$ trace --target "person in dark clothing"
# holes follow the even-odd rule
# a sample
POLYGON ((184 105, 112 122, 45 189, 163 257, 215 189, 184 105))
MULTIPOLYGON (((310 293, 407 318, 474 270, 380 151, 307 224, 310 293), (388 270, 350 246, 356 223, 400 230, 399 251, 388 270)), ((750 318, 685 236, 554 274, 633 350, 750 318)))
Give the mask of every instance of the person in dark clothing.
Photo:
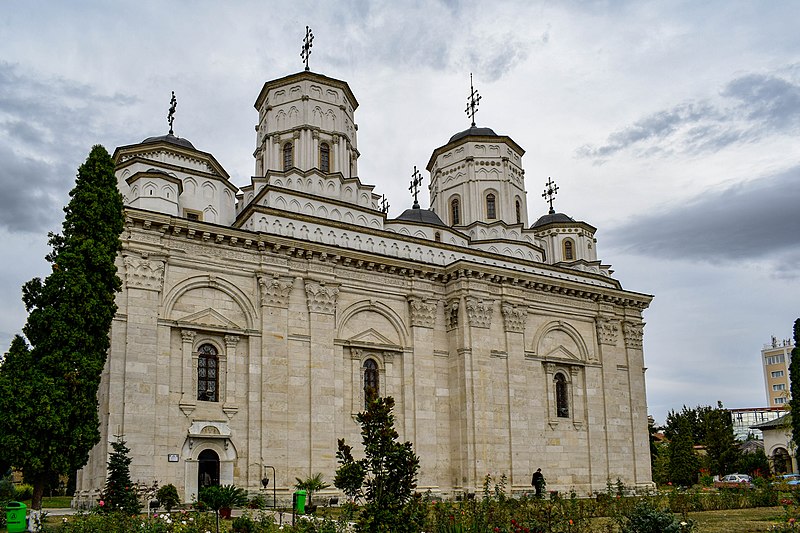
POLYGON ((531 484, 535 488, 536 496, 537 498, 541 498, 546 482, 544 477, 541 471, 541 468, 537 468, 536 472, 533 474, 531 484))

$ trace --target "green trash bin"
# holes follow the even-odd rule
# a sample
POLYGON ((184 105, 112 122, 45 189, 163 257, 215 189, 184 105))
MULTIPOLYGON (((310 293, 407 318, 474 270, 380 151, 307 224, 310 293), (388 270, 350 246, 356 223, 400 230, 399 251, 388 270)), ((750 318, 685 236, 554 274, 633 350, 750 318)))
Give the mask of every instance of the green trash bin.
POLYGON ((299 514, 305 514, 305 508, 306 494, 307 494, 305 490, 296 490, 293 496, 294 506, 295 512, 299 514))
POLYGON ((20 502, 12 502, 7 503, 6 510, 7 533, 22 533, 27 531, 27 521, 26 517, 27 511, 27 506, 20 502))

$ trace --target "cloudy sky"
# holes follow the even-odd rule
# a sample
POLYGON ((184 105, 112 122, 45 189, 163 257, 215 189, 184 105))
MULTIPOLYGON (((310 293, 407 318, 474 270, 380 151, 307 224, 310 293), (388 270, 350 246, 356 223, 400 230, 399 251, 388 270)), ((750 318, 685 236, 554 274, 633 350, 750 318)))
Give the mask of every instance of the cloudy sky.
POLYGON ((670 409, 722 401, 730 408, 766 405, 759 354, 772 335, 787 339, 800 312, 800 42, 800 2, 695 2, 378 0, 210 2, 203 1, 4 0, 0 28, 0 303, 0 346, 5 349, 26 320, 19 287, 31 277, 46 274, 46 232, 58 230, 76 169, 95 142, 112 149, 168 132, 166 117, 171 90, 178 96, 175 132, 216 157, 241 187, 253 172, 256 114, 253 104, 264 82, 302 69, 300 50, 306 24, 314 30, 311 70, 347 81, 358 99, 360 178, 389 199, 391 217, 412 205, 407 185, 414 165, 423 169, 433 150, 470 124, 464 112, 471 71, 482 98, 476 123, 512 137, 523 148, 531 221, 548 210, 540 195, 549 175, 560 185, 555 209, 597 227, 598 251, 627 289, 656 295, 646 315, 645 342, 649 411, 661 422, 670 409))

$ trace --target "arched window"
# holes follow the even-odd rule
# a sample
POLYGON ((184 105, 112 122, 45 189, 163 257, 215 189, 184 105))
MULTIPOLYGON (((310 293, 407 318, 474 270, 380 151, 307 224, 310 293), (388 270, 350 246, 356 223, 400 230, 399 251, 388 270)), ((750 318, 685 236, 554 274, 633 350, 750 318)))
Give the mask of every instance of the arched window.
POLYGON ((557 373, 554 379, 556 399, 556 411, 557 417, 568 418, 569 416, 568 392, 566 380, 562 373, 557 373))
POLYGON ((363 366, 364 378, 364 387, 365 409, 369 400, 373 397, 377 397, 380 393, 379 388, 379 372, 377 363, 372 359, 366 359, 363 366))
POLYGON ((570 261, 574 260, 574 242, 570 239, 565 239, 563 247, 564 254, 563 255, 565 261, 570 261))
POLYGON ((216 349, 210 344, 203 344, 198 351, 198 400, 205 401, 216 402, 219 400, 218 393, 218 375, 219 361, 216 349))
POLYGON ((435 241, 437 242, 441 242, 441 236, 440 232, 435 232, 434 237, 435 241))
POLYGON ((518 198, 515 202, 515 207, 516 223, 519 223, 518 224, 522 222, 521 215, 521 204, 519 199, 518 198))
POLYGON ((319 157, 320 159, 320 169, 322 172, 329 173, 330 171, 330 146, 326 143, 321 143, 319 151, 320 151, 319 157))
POLYGON ((293 151, 293 145, 291 141, 284 144, 283 149, 283 170, 285 171, 290 169, 294 166, 293 151))
POLYGON ((460 203, 458 198, 454 198, 451 202, 451 219, 452 225, 460 225, 460 203))
POLYGON ((486 196, 486 207, 487 219, 496 219, 496 198, 494 194, 491 193, 486 196))

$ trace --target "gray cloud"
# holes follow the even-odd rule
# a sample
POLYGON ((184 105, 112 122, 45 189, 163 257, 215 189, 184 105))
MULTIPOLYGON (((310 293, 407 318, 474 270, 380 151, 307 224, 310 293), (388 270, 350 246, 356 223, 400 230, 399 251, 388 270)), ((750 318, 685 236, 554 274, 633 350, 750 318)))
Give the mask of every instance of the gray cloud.
POLYGON ((669 109, 650 114, 631 125, 609 135, 605 143, 600 145, 584 145, 575 150, 579 157, 594 159, 596 164, 601 164, 610 157, 624 150, 631 150, 638 156, 666 155, 678 152, 693 155, 716 152, 738 142, 751 142, 774 134, 793 134, 800 131, 800 83, 794 80, 773 75, 749 74, 730 81, 721 91, 717 100, 700 100, 681 103, 669 109))
POLYGON ((93 144, 107 137, 113 126, 105 124, 110 111, 128 106, 136 100, 128 96, 100 94, 90 86, 59 78, 45 78, 23 71, 17 66, 0 62, 0 184, 5 192, 0 198, 0 225, 12 231, 37 232, 55 228, 62 215, 62 207, 73 183, 76 169, 93 144))
POLYGON ((667 259, 683 259, 713 263, 749 261, 763 261, 770 263, 776 276, 788 278, 800 275, 800 219, 797 215, 797 207, 800 196, 800 165, 779 174, 705 193, 671 210, 641 215, 617 227, 609 228, 607 244, 627 252, 667 259), (788 262, 793 257, 799 261, 788 262))

